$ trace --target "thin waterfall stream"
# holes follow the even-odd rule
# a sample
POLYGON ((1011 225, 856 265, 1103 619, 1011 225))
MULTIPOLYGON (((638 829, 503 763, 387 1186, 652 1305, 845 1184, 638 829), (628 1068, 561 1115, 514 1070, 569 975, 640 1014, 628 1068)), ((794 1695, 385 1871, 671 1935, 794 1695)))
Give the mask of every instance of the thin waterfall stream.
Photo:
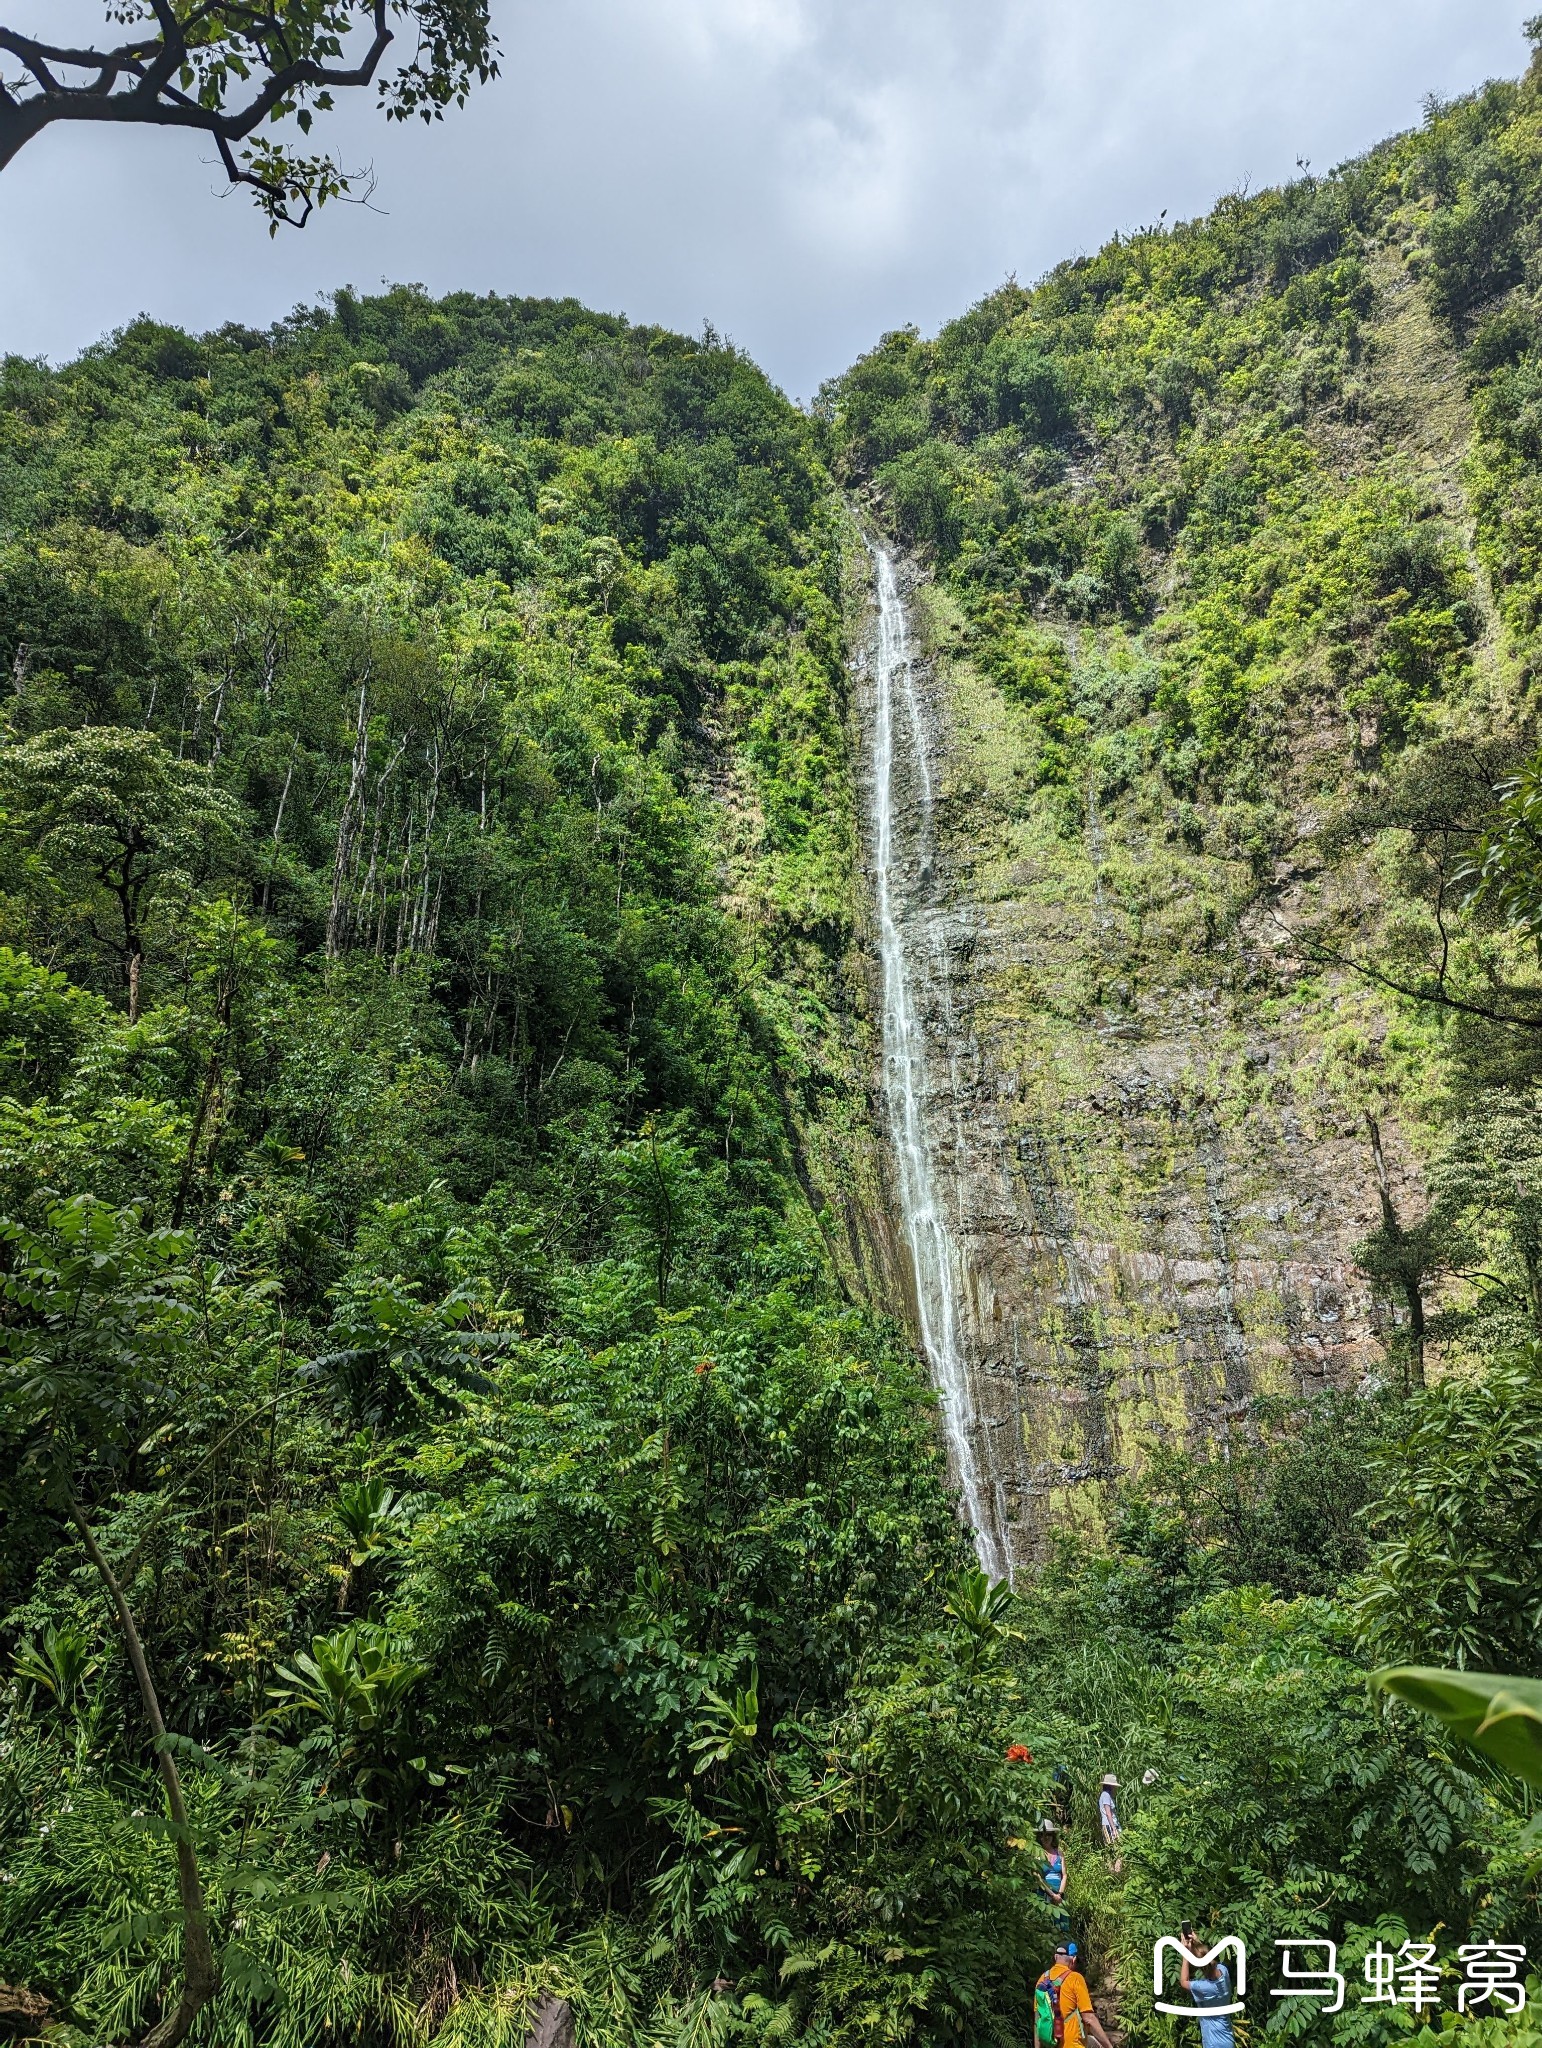
POLYGON ((940 1190, 928 1116, 930 1076, 923 1022, 917 997, 918 967, 912 952, 920 922, 906 903, 911 875, 919 882, 931 869, 933 778, 905 607, 890 553, 879 543, 870 543, 878 612, 872 732, 872 843, 882 987, 882 1092, 904 1232, 910 1255, 920 1344, 940 1397, 941 1415, 953 1479, 983 1567, 994 1577, 1007 1576, 1007 1563, 995 1535, 976 1447, 960 1305, 962 1257, 940 1190), (901 802, 896 726, 902 725, 914 782, 912 802, 901 802))

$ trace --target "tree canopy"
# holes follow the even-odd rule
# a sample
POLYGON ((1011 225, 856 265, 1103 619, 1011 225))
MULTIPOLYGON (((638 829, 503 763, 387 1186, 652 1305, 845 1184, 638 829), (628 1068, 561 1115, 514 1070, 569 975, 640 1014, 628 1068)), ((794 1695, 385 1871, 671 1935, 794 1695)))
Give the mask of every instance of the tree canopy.
POLYGON ((63 124, 147 125, 191 130, 212 139, 230 182, 249 188, 271 224, 303 225, 316 205, 347 193, 355 179, 330 156, 306 149, 316 117, 333 110, 336 93, 374 86, 379 106, 389 119, 434 121, 496 75, 499 63, 486 0, 272 0, 253 6, 222 0, 130 0, 102 8, 110 34, 94 45, 57 44, 0 23, 0 54, 11 63, 0 75, 0 170, 44 130, 63 124))

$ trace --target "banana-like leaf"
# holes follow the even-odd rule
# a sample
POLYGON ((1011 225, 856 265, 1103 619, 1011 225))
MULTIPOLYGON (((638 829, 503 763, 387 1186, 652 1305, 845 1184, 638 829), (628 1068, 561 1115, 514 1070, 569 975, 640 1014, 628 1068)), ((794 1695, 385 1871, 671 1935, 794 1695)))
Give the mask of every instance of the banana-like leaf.
POLYGON ((1438 1718, 1453 1734, 1535 1788, 1542 1789, 1542 1681, 1489 1673, 1422 1667, 1389 1667, 1372 1674, 1371 1687, 1392 1693, 1438 1718))

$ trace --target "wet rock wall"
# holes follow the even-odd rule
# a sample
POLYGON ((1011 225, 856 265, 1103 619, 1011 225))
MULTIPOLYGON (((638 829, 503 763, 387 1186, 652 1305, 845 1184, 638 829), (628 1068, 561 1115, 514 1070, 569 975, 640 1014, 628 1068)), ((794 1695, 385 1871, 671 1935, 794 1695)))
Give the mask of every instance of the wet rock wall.
MULTIPOLYGON (((1371 990, 1345 982, 1299 988, 1257 921, 1204 948, 1208 966, 1197 975, 1184 930, 1237 884, 1223 864, 1191 852, 1140 805, 1067 831, 1064 817, 1025 797, 1025 740, 998 693, 950 653, 948 599, 909 569, 903 589, 921 656, 914 668, 934 798, 923 807, 913 764, 898 764, 895 871, 927 1050, 926 1121, 937 1183, 950 1214, 961 1306, 973 1461, 989 1479, 984 1554, 1017 1570, 1042 1554, 1052 1526, 1098 1517, 1110 1483, 1163 1440, 1216 1449, 1247 1426, 1256 1395, 1361 1386, 1385 1370, 1389 1307, 1375 1301, 1352 1256, 1380 1213, 1364 1103, 1377 1099, 1396 1197, 1410 1211, 1420 1206, 1420 1117, 1387 1115, 1381 1050, 1395 1025, 1371 990), (1169 984, 1156 978, 1181 955, 1186 963, 1169 984)), ((885 1268, 876 1291, 915 1304, 894 1174, 888 1176, 889 1219, 862 1226, 885 1268)), ((859 728, 872 713, 872 633, 854 689, 859 728)))

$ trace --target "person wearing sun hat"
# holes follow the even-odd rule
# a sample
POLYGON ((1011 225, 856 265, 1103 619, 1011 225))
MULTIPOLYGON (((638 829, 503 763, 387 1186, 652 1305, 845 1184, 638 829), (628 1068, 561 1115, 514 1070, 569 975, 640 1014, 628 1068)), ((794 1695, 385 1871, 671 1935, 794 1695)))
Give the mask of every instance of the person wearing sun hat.
MULTIPOLYGON (((1076 1941, 1066 1941, 1057 1947, 1052 1965, 1036 1985, 1036 2014, 1048 2007, 1053 2019, 1059 2020, 1059 2031, 1048 2036, 1060 2048, 1085 2048, 1089 2040, 1098 2048, 1112 2048, 1108 2035, 1095 2014, 1076 1941), (1045 1993, 1043 2003, 1037 1996, 1045 1993)), ((1047 2039, 1036 2025, 1036 2039, 1043 2042, 1047 2039)))
POLYGON ((1122 1830, 1118 1818, 1114 1795, 1119 1788, 1119 1781, 1113 1773, 1106 1773, 1102 1780, 1098 1803, 1100 1828, 1105 1846, 1112 1854, 1111 1868, 1115 1875, 1122 1874, 1122 1857, 1120 1853, 1122 1830))
POLYGON ((1103 1838, 1106 1848, 1115 1849, 1120 1841, 1122 1831, 1118 1819, 1114 1795, 1119 1788, 1119 1781, 1112 1772, 1103 1776, 1098 1802, 1099 1819, 1103 1838))
POLYGON ((1057 1932, 1069 1932, 1070 1920, 1064 1909, 1067 1874, 1056 1830, 1049 1819, 1040 1822, 1037 1832, 1042 1865, 1039 1875, 1040 1887, 1055 1908, 1054 1923, 1057 1932))

